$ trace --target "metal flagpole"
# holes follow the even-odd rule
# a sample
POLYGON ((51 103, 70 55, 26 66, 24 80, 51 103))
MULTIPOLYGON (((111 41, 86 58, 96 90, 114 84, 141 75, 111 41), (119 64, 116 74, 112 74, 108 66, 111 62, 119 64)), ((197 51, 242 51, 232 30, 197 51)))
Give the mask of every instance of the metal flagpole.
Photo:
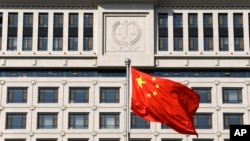
POLYGON ((125 58, 126 70, 126 82, 127 86, 126 93, 126 115, 125 113, 126 117, 125 119, 126 121, 126 141, 129 141, 130 139, 130 65, 131 61, 128 57, 126 60, 125 58))

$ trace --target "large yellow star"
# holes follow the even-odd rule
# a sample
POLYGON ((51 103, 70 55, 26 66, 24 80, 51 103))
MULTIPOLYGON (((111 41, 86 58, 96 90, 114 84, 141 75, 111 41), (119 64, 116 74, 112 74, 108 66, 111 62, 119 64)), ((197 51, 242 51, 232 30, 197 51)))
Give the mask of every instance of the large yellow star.
POLYGON ((145 80, 144 82, 141 76, 138 78, 136 78, 137 83, 140 88, 142 88, 142 85, 146 83, 145 80))

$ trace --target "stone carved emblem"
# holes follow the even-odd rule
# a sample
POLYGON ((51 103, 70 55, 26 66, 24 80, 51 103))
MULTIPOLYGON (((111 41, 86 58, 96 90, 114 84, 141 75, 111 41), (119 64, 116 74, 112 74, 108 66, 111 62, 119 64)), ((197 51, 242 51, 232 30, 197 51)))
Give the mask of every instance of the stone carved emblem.
POLYGON ((138 41, 140 38, 141 34, 141 30, 137 23, 133 21, 129 22, 125 20, 126 21, 122 22, 118 21, 113 24, 112 29, 112 37, 115 42, 119 45, 120 45, 120 49, 118 49, 122 51, 126 50, 130 50, 131 51, 136 49, 137 48, 133 48, 133 44, 134 46, 138 41))

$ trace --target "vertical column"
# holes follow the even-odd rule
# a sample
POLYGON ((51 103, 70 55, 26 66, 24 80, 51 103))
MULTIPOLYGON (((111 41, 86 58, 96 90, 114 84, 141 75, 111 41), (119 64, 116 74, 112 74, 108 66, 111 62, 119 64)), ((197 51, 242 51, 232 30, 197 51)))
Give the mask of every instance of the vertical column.
POLYGON ((23 12, 21 11, 22 12, 18 12, 18 16, 17 31, 17 51, 20 52, 22 51, 22 46, 23 32, 23 12))
POLYGON ((183 25, 183 50, 184 52, 188 52, 190 50, 188 49, 189 47, 188 31, 188 13, 187 12, 183 12, 183 23, 182 21, 183 25))
POLYGON ((64 17, 63 15, 64 20, 63 18, 64 21, 63 26, 63 51, 66 52, 67 52, 68 48, 68 32, 69 22, 68 21, 69 17, 69 13, 67 12, 65 12, 63 13, 64 17))
POLYGON ((34 12, 33 15, 33 34, 32 41, 33 39, 32 46, 32 51, 35 52, 37 51, 38 47, 38 27, 39 17, 39 13, 38 12, 34 12))
POLYGON ((78 28, 79 26, 78 31, 78 50, 79 52, 83 51, 83 31, 84 27, 83 26, 84 20, 83 16, 84 18, 84 13, 80 13, 79 11, 78 15, 79 13, 78 22, 78 28))
POLYGON ((219 52, 219 37, 218 22, 218 13, 217 12, 213 12, 213 33, 214 37, 213 35, 214 47, 214 52, 217 53, 219 52))
POLYGON ((53 43, 53 32, 54 20, 53 16, 54 18, 54 12, 49 12, 48 15, 48 24, 49 22, 48 27, 48 52, 51 52, 52 51, 53 43))
POLYGON ((168 14, 168 48, 170 53, 174 51, 173 47, 174 49, 174 47, 173 38, 174 40, 173 35, 174 37, 173 28, 174 30, 173 23, 173 11, 169 11, 168 14))
POLYGON ((234 27, 233 22, 234 24, 233 19, 233 13, 232 12, 228 12, 228 42, 229 52, 232 53, 234 52, 234 27))
POLYGON ((249 13, 248 12, 244 12, 243 15, 243 34, 244 38, 243 36, 244 42, 244 52, 248 53, 250 51, 249 46, 249 41, 250 43, 249 38, 249 22, 248 24, 249 18, 249 13))
POLYGON ((203 25, 203 13, 199 12, 197 16, 198 18, 198 51, 203 52, 204 50, 204 35, 203 28, 204 30, 203 25))
POLYGON ((6 12, 3 12, 3 16, 2 27, 2 50, 4 53, 7 49, 7 47, 8 43, 7 45, 8 39, 7 35, 8 37, 8 12, 4 11, 6 12))

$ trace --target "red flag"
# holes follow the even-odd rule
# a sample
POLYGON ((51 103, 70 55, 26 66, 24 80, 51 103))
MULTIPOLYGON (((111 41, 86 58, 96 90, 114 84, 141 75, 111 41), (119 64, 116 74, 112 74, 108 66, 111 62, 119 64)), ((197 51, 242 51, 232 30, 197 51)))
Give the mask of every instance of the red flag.
POLYGON ((199 102, 200 98, 198 94, 186 86, 176 82, 170 80, 152 76, 148 74, 141 72, 131 67, 132 81, 132 95, 131 108, 134 114, 146 120, 151 121, 160 122, 168 126, 178 132, 184 134, 193 134, 198 135, 194 127, 193 122, 193 117, 197 110, 199 106, 199 102))

